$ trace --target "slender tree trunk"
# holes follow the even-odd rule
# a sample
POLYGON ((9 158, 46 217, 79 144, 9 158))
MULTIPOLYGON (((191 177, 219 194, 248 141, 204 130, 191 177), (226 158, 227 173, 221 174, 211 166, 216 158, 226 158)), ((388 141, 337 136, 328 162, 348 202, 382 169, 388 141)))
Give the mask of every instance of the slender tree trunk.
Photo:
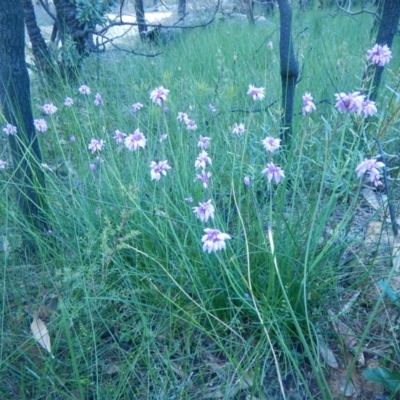
POLYGON ((178 16, 179 18, 183 18, 185 16, 186 12, 186 0, 179 0, 178 5, 178 16))
POLYGON ((143 0, 135 0, 135 4, 136 20, 138 24, 138 29, 141 40, 145 39, 144 38, 144 34, 147 30, 147 27, 145 19, 145 14, 144 9, 143 0))
POLYGON ((32 51, 37 69, 46 77, 51 77, 54 71, 49 50, 39 28, 37 24, 36 19, 34 8, 31 0, 22 0, 24 11, 25 23, 28 33, 29 37, 32 47, 32 51))
POLYGON ((291 134, 292 136, 292 124, 293 112, 295 89, 299 73, 298 66, 295 56, 291 36, 291 32, 292 14, 291 7, 288 0, 278 0, 280 16, 280 66, 282 89, 282 107, 283 113, 281 131, 281 138, 283 143, 289 145, 291 134))
MULTIPOLYGON (((376 43, 382 46, 386 44, 390 49, 392 46, 393 38, 397 32, 400 16, 400 0, 385 0, 383 5, 383 9, 381 19, 377 36, 376 43)), ((373 85, 373 90, 370 96, 370 100, 376 100, 379 87, 383 73, 384 67, 374 67, 376 68, 374 76, 373 85)))
POLYGON ((17 200, 23 215, 30 221, 35 228, 43 229, 44 225, 43 221, 45 205, 43 194, 44 186, 44 175, 40 167, 41 159, 41 154, 34 126, 30 98, 30 81, 25 59, 24 15, 21 0, 0 0, 0 102, 5 121, 17 127, 17 134, 8 136, 14 167, 14 180, 17 191, 17 200))
POLYGON ((248 20, 250 24, 254 25, 255 22, 254 18, 253 9, 253 0, 240 0, 241 5, 244 10, 245 10, 247 17, 248 20))

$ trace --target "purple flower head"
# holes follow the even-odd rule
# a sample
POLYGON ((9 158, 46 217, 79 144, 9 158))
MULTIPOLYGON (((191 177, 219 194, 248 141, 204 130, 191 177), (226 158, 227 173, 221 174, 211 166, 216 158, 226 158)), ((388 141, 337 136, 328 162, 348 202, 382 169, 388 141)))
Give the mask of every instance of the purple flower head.
POLYGON ((264 147, 266 151, 272 154, 273 153, 281 147, 280 143, 281 141, 281 139, 270 137, 266 137, 262 142, 264 147))
POLYGON ((34 119, 34 125, 36 129, 40 132, 46 132, 48 130, 48 126, 46 121, 43 119, 34 119))
POLYGON ((377 108, 374 101, 369 100, 365 100, 362 105, 362 112, 363 116, 367 118, 368 117, 374 115, 376 112, 377 114, 377 108))
POLYGON ((268 163, 266 168, 261 173, 265 174, 269 182, 273 181, 274 179, 276 183, 278 183, 285 177, 284 172, 280 167, 276 166, 271 162, 272 163, 268 163))
POLYGON ((96 93, 94 101, 94 103, 96 106, 100 106, 104 105, 104 103, 102 97, 99 93, 96 93))
POLYGON ((69 140, 70 143, 75 143, 76 141, 76 140, 75 136, 71 136, 69 140))
POLYGON ((74 103, 72 98, 68 97, 66 97, 64 101, 64 105, 67 107, 71 107, 74 103))
POLYGON ((384 46, 378 45, 380 44, 375 44, 372 48, 367 51, 367 60, 374 64, 374 65, 382 67, 389 63, 392 57, 392 53, 390 49, 386 44, 384 46))
POLYGON ((17 127, 11 124, 7 123, 5 127, 3 128, 3 132, 7 135, 13 135, 17 133, 17 127))
POLYGON ((80 94, 85 95, 89 95, 91 91, 90 92, 90 88, 86 85, 81 85, 78 90, 80 94))
POLYGON ((0 170, 5 169, 7 162, 6 162, 2 160, 0 160, 0 170))
POLYGON ((143 104, 142 104, 138 102, 134 104, 133 104, 131 109, 131 113, 134 114, 138 111, 143 108, 143 104))
POLYGON ((251 85, 249 85, 249 88, 247 94, 251 96, 254 101, 260 100, 259 101, 263 100, 265 96, 264 91, 266 89, 262 88, 256 88, 255 86, 251 85))
POLYGON ((245 187, 249 187, 250 185, 250 178, 249 176, 245 176, 243 180, 245 187))
POLYGON ((91 152, 93 154, 97 151, 99 152, 103 150, 105 144, 104 140, 91 139, 91 141, 89 145, 88 144, 88 148, 91 152))
POLYGON ((203 150, 207 149, 210 145, 211 139, 210 137, 204 137, 200 135, 200 137, 198 143, 198 147, 203 150))
POLYGON ((204 170, 205 169, 206 169, 207 164, 211 165, 212 163, 211 158, 209 157, 207 152, 203 150, 199 155, 196 160, 195 163, 195 168, 196 170, 200 168, 204 170))
POLYGON ((150 165, 151 170, 150 172, 151 176, 151 180, 155 180, 159 181, 162 175, 166 176, 168 170, 172 168, 168 165, 168 160, 163 160, 165 161, 161 161, 158 163, 152 161, 150 165))
POLYGON ((52 103, 47 103, 49 104, 44 104, 42 108, 44 113, 48 115, 51 115, 57 112, 58 108, 53 105, 52 103))
POLYGON ((210 103, 208 106, 208 108, 211 113, 215 113, 217 110, 215 106, 210 103))
POLYGON ((207 222, 210 218, 214 220, 215 209, 213 205, 211 203, 211 199, 204 203, 199 203, 199 207, 194 207, 192 208, 198 219, 199 219, 203 222, 207 222))
POLYGON ((192 203, 193 201, 193 197, 188 197, 184 199, 187 203, 192 203))
POLYGON ((246 129, 243 123, 241 123, 239 124, 235 123, 232 129, 232 134, 238 136, 242 136, 242 135, 246 130, 246 129))
POLYGON ((127 136, 126 134, 122 132, 117 129, 115 131, 115 136, 112 137, 115 139, 116 144, 122 144, 124 141, 126 136, 127 136))
POLYGON ((96 166, 95 164, 91 164, 90 163, 89 168, 93 173, 95 171, 97 167, 96 166))
POLYGON ((166 105, 163 109, 163 113, 166 114, 169 112, 169 109, 166 105))
POLYGON ((160 143, 162 143, 167 140, 168 136, 168 134, 162 134, 159 140, 160 143))
POLYGON ((316 107, 313 101, 313 98, 309 92, 306 92, 302 97, 303 103, 302 112, 303 116, 316 110, 316 107))
POLYGON ((166 101, 168 96, 170 92, 168 89, 166 89, 162 86, 159 87, 151 91, 150 95, 150 99, 154 102, 153 103, 159 106, 162 106, 165 101, 166 101))
POLYGON ((210 179, 212 175, 210 172, 206 172, 205 170, 202 170, 201 176, 200 174, 196 174, 195 181, 200 181, 205 189, 209 188, 208 187, 208 184, 210 179))
POLYGON ((361 177, 362 176, 367 172, 368 172, 370 181, 374 186, 378 186, 381 185, 380 178, 380 174, 379 169, 384 167, 386 165, 382 162, 380 162, 375 159, 365 159, 364 161, 359 164, 356 168, 357 177, 361 177))
POLYGON ((197 130, 198 127, 197 126, 194 120, 188 119, 186 119, 185 122, 187 130, 193 131, 197 130))
POLYGON ((188 114, 183 112, 178 112, 177 120, 180 122, 186 122, 186 120, 190 119, 188 118, 188 114))
POLYGON ((267 48, 271 50, 273 49, 273 42, 271 41, 270 40, 267 44, 267 48))
POLYGON ((365 97, 364 95, 360 94, 360 92, 352 92, 354 93, 347 94, 343 93, 339 93, 335 94, 336 102, 335 106, 340 112, 349 113, 353 113, 362 114, 363 104, 365 97))
POLYGON ((209 253, 218 251, 226 249, 226 245, 225 240, 231 239, 230 235, 223 233, 216 229, 205 228, 204 231, 206 234, 202 237, 201 241, 203 242, 203 251, 209 253))
POLYGON ((126 148, 131 151, 135 151, 140 147, 144 149, 146 145, 147 140, 142 132, 139 131, 139 129, 136 129, 133 134, 128 135, 125 139, 124 141, 125 145, 126 148))

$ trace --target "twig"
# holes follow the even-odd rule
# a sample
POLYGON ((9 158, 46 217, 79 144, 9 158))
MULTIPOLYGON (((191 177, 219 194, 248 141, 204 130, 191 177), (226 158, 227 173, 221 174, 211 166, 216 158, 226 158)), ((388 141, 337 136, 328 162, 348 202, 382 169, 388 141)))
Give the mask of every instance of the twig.
POLYGON ((394 208, 390 197, 390 190, 389 181, 387 175, 387 171, 386 162, 383 150, 381 144, 379 140, 376 136, 373 136, 373 138, 376 142, 380 153, 381 159, 384 165, 383 170, 384 189, 387 197, 387 202, 390 216, 393 234, 395 238, 398 236, 398 230, 394 208))

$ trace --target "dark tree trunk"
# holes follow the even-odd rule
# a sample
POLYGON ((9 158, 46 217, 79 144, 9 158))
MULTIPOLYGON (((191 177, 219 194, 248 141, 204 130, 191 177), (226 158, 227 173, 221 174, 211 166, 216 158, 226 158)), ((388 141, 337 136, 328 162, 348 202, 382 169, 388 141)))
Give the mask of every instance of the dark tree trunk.
POLYGON ((178 16, 179 18, 183 18, 185 16, 186 12, 186 0, 179 0, 178 5, 178 16))
POLYGON ((141 40, 143 40, 145 36, 144 34, 147 30, 147 25, 146 25, 144 9, 143 0, 135 0, 135 4, 136 20, 138 24, 138 29, 141 40))
POLYGON ((42 73, 46 77, 50 77, 54 71, 51 60, 51 56, 48 48, 39 28, 37 24, 36 19, 34 8, 31 0, 22 0, 24 11, 25 23, 28 33, 29 37, 32 47, 32 51, 38 71, 42 73))
POLYGON ((283 113, 281 131, 281 138, 283 143, 289 145, 290 138, 292 134, 292 123, 295 89, 299 73, 298 66, 295 56, 291 36, 291 28, 292 16, 291 7, 287 0, 278 0, 280 16, 280 67, 282 87, 282 105, 283 113))
MULTIPOLYGON (((397 32, 400 16, 400 0, 385 0, 383 6, 383 10, 377 36, 376 43, 382 46, 386 44, 390 49, 392 46, 393 38, 397 32)), ((370 100, 376 100, 379 86, 380 84, 384 67, 377 66, 375 71, 373 83, 373 90, 370 96, 370 100)))
POLYGON ((44 175, 40 167, 41 157, 39 145, 34 126, 30 98, 30 82, 25 57, 24 15, 21 0, 0 0, 0 102, 5 121, 17 127, 17 135, 8 135, 15 172, 14 177, 18 203, 23 214, 36 228, 42 229, 45 225, 43 220, 45 205, 43 194, 44 188, 44 175))
POLYGON ((244 10, 247 16, 249 23, 253 25, 255 23, 253 9, 253 0, 240 0, 241 6, 244 10))

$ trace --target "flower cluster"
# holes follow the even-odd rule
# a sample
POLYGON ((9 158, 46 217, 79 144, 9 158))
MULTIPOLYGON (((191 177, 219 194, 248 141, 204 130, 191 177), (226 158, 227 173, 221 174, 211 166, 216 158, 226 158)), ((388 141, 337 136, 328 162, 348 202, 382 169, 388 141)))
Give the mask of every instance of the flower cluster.
POLYGON ((52 103, 47 103, 49 104, 44 104, 42 108, 44 113, 47 115, 51 115, 57 112, 58 108, 53 105, 52 103))
POLYGON ((392 53, 388 46, 386 44, 382 46, 378 44, 375 44, 372 48, 367 51, 367 60, 373 64, 374 65, 382 67, 389 63, 392 57, 392 53))
POLYGON ((246 129, 243 123, 238 124, 236 123, 235 123, 232 129, 232 134, 238 136, 242 136, 246 129))
POLYGON ((157 163, 153 160, 150 165, 151 171, 150 170, 151 180, 155 180, 159 181, 162 175, 166 176, 167 174, 167 170, 171 170, 171 166, 168 165, 168 161, 164 160, 157 163))
POLYGON ((247 94, 251 96, 254 102, 255 101, 260 101, 264 99, 265 97, 264 88, 258 88, 252 85, 249 85, 248 91, 247 94))
POLYGON ((7 123, 5 127, 3 128, 3 132, 7 135, 13 135, 17 133, 17 127, 11 124, 7 123))
POLYGON ((379 169, 385 167, 385 163, 375 160, 377 159, 365 159, 364 161, 359 164, 356 168, 357 177, 361 177, 366 173, 368 172, 369 179, 371 183, 375 186, 378 186, 382 184, 380 180, 380 174, 379 169))
POLYGON ((189 118, 187 113, 182 112, 178 112, 177 120, 180 122, 184 122, 186 126, 186 129, 190 131, 194 131, 197 130, 198 126, 196 125, 195 121, 189 118))
POLYGON ((162 106, 165 101, 166 101, 168 96, 170 92, 167 88, 166 90, 163 86, 159 86, 161 87, 156 88, 150 92, 150 98, 154 104, 158 106, 162 106))
POLYGON ((302 114, 305 115, 310 113, 316 110, 316 107, 313 101, 313 98, 309 92, 306 92, 302 97, 303 105, 302 110, 302 114))
POLYGON ((138 128, 133 133, 127 136, 124 140, 125 147, 130 151, 135 151, 139 148, 145 148, 147 140, 142 132, 140 132, 138 128))
MULTIPOLYGON (((267 167, 262 170, 262 174, 264 174, 270 183, 273 179, 277 184, 285 177, 284 172, 281 168, 277 166, 272 162, 267 163, 267 167)), ((262 142, 265 149, 267 153, 271 156, 275 152, 281 147, 281 141, 280 139, 268 136, 262 142)), ((246 181, 245 184, 246 186, 246 181)))
POLYGON ((363 115, 364 117, 368 117, 374 115, 377 111, 376 105, 373 101, 366 99, 364 95, 357 91, 349 94, 343 93, 335 93, 336 102, 335 106, 339 112, 348 113, 354 113, 358 115, 363 115))

